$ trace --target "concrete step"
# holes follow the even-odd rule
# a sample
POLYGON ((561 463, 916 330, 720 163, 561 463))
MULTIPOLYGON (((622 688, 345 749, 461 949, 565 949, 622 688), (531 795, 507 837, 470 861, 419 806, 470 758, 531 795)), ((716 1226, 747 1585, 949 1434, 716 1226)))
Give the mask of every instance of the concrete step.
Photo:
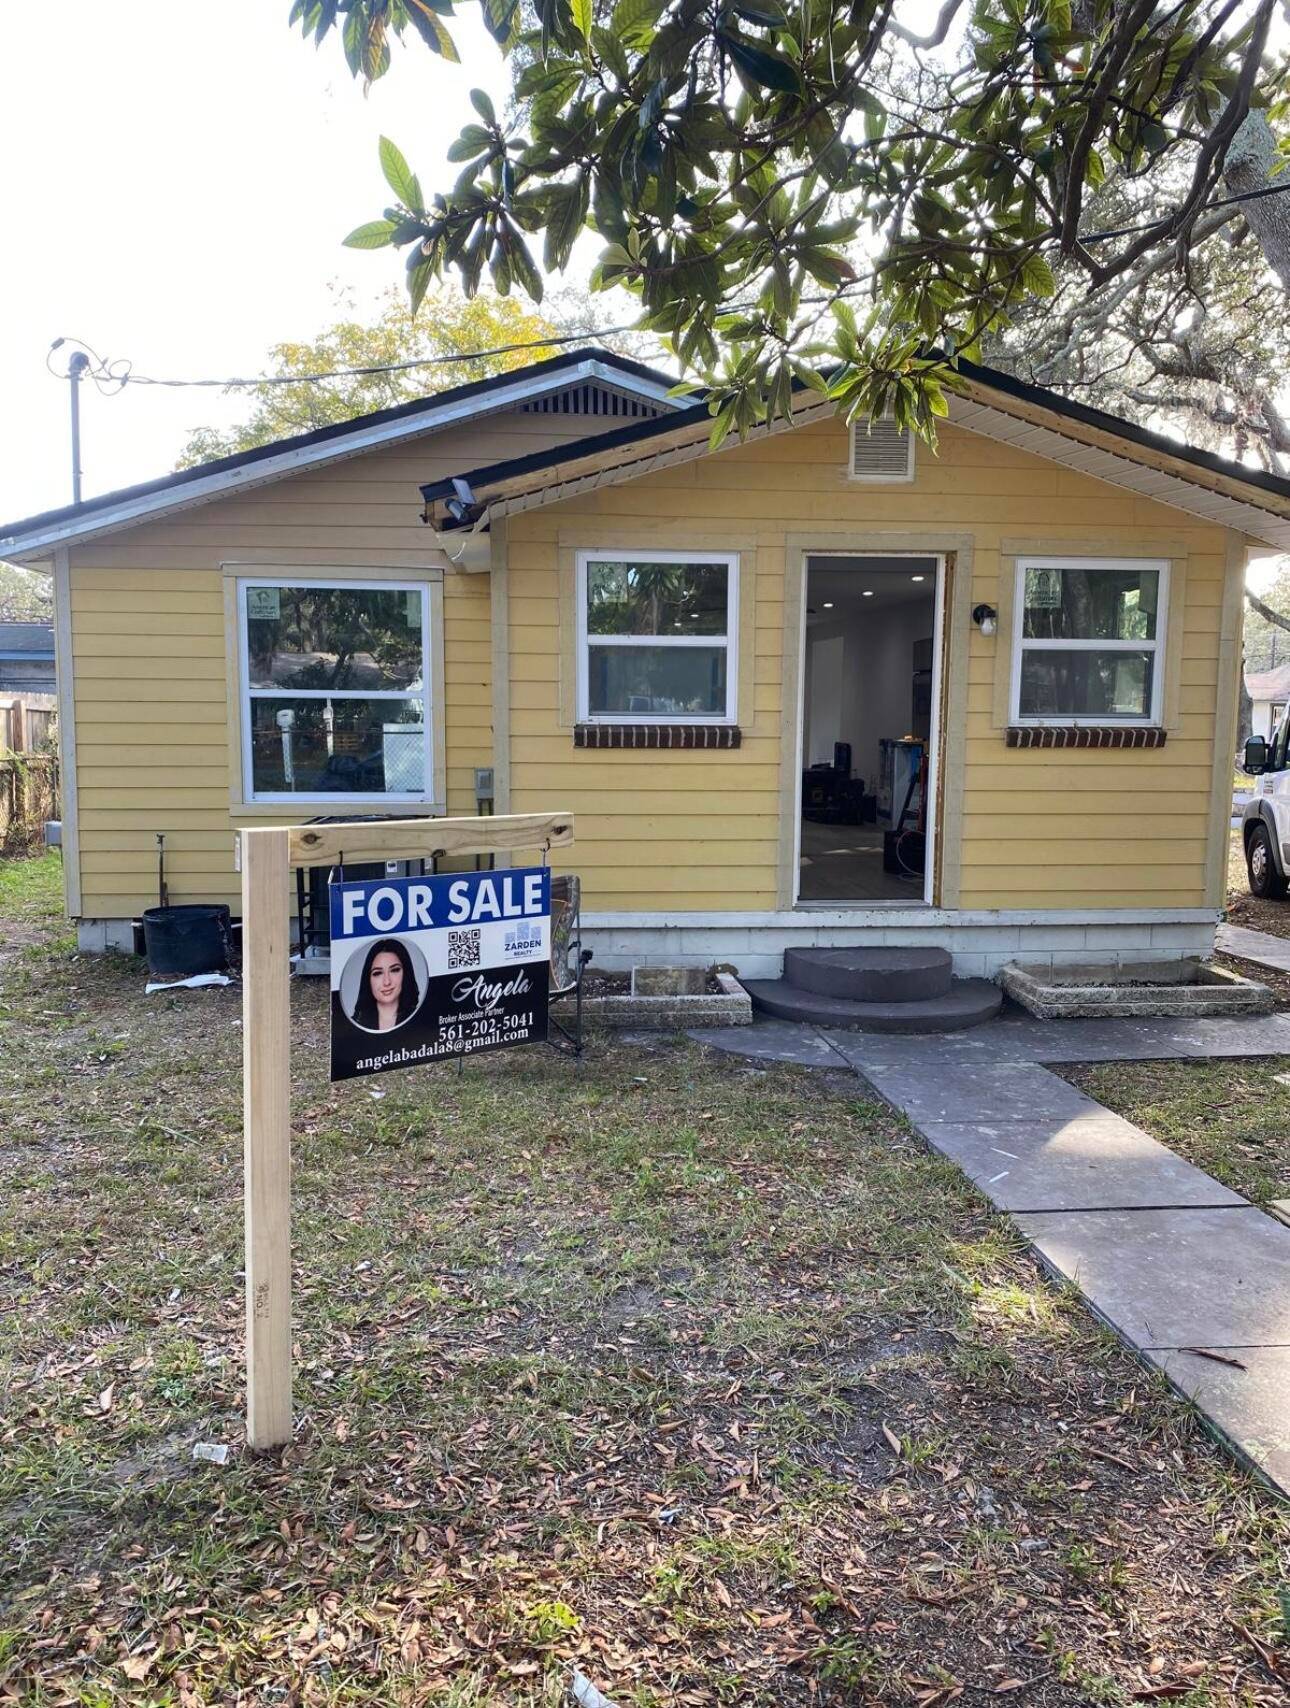
POLYGON ((848 947, 823 949, 790 948, 784 952, 783 977, 786 982, 804 991, 862 1002, 895 1003, 925 1000, 948 995, 952 982, 952 956, 946 949, 934 947, 848 947))
POLYGON ((860 1001, 802 989, 784 980, 742 980, 756 1012, 799 1023, 861 1031, 897 1033, 936 1033, 957 1031, 990 1020, 998 1014, 1004 996, 999 987, 985 979, 959 979, 942 995, 923 999, 892 1001, 860 1001))

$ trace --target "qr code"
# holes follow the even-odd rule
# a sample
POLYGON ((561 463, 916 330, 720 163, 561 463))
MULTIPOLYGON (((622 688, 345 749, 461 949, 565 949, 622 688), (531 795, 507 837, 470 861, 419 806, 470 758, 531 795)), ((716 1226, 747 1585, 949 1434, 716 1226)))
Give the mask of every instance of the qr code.
POLYGON ((479 965, 481 953, 480 948, 481 930, 477 927, 463 930, 448 930, 448 967, 450 971, 479 965))

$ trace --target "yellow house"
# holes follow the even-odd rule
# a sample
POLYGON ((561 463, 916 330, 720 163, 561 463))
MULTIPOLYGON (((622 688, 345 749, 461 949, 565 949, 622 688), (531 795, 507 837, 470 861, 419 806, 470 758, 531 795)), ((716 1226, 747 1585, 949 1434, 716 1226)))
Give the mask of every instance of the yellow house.
POLYGON ((1290 549, 1290 482, 1220 460, 991 371, 970 367, 935 452, 884 422, 852 431, 815 394, 802 392, 795 418, 710 452, 704 408, 668 397, 669 377, 601 352, 582 352, 11 525, 0 539, 0 556, 50 568, 55 579, 68 911, 86 948, 131 947, 134 919, 157 900, 157 836, 164 840, 170 900, 237 902, 233 831, 240 825, 338 815, 574 811, 586 933, 600 965, 730 962, 745 976, 774 976, 787 947, 918 943, 950 948, 958 972, 989 975, 1003 963, 1207 953, 1223 900, 1245 564, 1248 550, 1290 549))

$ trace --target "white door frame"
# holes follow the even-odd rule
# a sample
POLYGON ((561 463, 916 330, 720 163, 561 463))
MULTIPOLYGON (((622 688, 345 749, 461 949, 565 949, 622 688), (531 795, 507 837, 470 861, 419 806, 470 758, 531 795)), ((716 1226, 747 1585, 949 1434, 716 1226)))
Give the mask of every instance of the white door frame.
POLYGON ((800 621, 798 639, 798 683, 795 744, 793 865, 792 870, 792 904, 795 909, 903 909, 932 906, 936 866, 938 786, 941 740, 942 693, 946 590, 946 553, 939 552, 839 546, 826 549, 808 549, 801 551, 800 578, 800 621), (802 811, 801 804, 805 726, 805 653, 810 561, 832 557, 859 558, 908 558, 934 563, 934 614, 930 726, 926 812, 926 848, 923 896, 917 900, 802 900, 800 896, 802 811))

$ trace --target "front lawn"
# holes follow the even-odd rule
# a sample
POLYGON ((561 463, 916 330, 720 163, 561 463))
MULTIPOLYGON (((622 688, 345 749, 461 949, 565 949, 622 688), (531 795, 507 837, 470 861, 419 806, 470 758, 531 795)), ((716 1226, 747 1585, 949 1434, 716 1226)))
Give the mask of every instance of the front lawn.
MULTIPOLYGON (((1290 1058, 1267 1058, 1251 1060, 1221 1059, 1202 1061, 1120 1062, 1056 1069, 1067 1079, 1223 1183, 1259 1204, 1290 1197, 1290 1058)), ((1250 968, 1250 976, 1260 976, 1258 968, 1250 968)))
MULTIPOLYGON (((234 990, 147 997, 132 960, 75 956, 49 920, 48 940, 12 952, 0 988, 0 1142, 6 1187, 0 1243, 2 1298, 0 1702, 43 1704, 555 1704, 575 1661, 617 1705, 879 1703, 933 1708, 995 1696, 1043 1707, 1173 1696, 1199 1708, 1284 1702, 1282 1558, 1288 1518, 1074 1302, 1042 1282, 1001 1221, 853 1078, 754 1068, 672 1041, 645 1048, 595 1042, 581 1066, 539 1048, 333 1088, 326 1083, 325 993, 312 983, 294 990, 297 1441, 285 1454, 243 1453, 239 1000, 234 990), (195 1442, 232 1445, 226 1466, 192 1459, 195 1442)), ((4 909, 39 911, 40 861, 0 882, 4 909)))

